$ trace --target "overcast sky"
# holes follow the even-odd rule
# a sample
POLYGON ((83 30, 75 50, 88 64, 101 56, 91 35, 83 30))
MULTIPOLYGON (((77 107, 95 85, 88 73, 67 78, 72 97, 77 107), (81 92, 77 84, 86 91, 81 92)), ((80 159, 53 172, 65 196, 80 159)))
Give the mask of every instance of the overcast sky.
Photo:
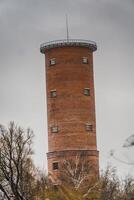
POLYGON ((134 0, 0 0, 0 123, 6 125, 12 120, 25 128, 30 127, 34 130, 35 136, 34 142, 35 156, 35 162, 42 168, 46 169, 47 135, 46 102, 45 87, 44 56, 40 53, 39 48, 40 44, 51 40, 62 39, 66 37, 65 18, 65 14, 68 14, 69 22, 69 33, 71 38, 89 39, 97 42, 98 49, 94 54, 94 69, 95 83, 96 105, 97 129, 97 136, 98 148, 100 152, 100 168, 104 168, 109 162, 118 168, 118 174, 123 175, 134 172, 134 166, 128 166, 120 163, 110 158, 109 153, 112 148, 115 152, 115 155, 120 159, 130 162, 134 162, 133 154, 134 148, 126 149, 122 148, 125 139, 134 133, 134 0))

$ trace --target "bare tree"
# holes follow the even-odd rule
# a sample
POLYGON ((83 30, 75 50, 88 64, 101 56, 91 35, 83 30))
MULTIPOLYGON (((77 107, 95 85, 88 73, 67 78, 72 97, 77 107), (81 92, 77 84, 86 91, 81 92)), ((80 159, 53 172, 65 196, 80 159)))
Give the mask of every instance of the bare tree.
POLYGON ((122 192, 123 196, 122 194, 122 200, 134 200, 134 179, 131 177, 129 176, 125 178, 124 182, 124 186, 122 192))
POLYGON ((99 199, 102 200, 118 200, 120 196, 120 182, 117 176, 116 175, 116 170, 113 168, 108 167, 107 169, 102 175, 100 179, 100 184, 99 195, 99 199))
POLYGON ((65 159, 61 165, 60 174, 60 178, 64 183, 69 185, 73 187, 76 190, 78 190, 84 186, 85 186, 84 182, 88 183, 87 182, 89 183, 89 179, 90 180, 94 177, 96 177, 92 175, 95 173, 95 166, 91 160, 90 162, 87 156, 80 155, 77 155, 75 158, 71 159, 65 159))
POLYGON ((31 158, 32 152, 33 154, 31 147, 32 142, 33 134, 32 130, 28 129, 26 131, 20 127, 19 127, 13 123, 15 122, 10 122, 9 126, 10 127, 6 128, 2 125, 0 125, 0 190, 2 195, 4 195, 4 199, 12 200, 30 200, 32 189, 31 191, 32 185, 33 184, 34 184, 33 164, 31 158))

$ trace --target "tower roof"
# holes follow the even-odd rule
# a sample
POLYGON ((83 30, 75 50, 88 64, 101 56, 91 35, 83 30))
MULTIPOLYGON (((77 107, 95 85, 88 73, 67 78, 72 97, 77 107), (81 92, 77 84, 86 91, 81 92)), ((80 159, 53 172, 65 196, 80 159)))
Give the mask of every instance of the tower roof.
POLYGON ((44 43, 43 42, 40 46, 40 51, 41 53, 45 53, 46 50, 54 48, 69 46, 73 46, 86 47, 90 49, 92 51, 96 51, 97 49, 97 45, 94 41, 79 39, 64 39, 62 40, 57 40, 51 41, 44 43))

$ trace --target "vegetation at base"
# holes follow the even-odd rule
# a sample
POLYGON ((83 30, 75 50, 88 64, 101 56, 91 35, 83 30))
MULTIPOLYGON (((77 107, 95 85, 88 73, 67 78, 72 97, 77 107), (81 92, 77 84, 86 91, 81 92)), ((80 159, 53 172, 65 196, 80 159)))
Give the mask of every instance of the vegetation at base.
POLYGON ((54 177, 53 178, 51 174, 47 175, 43 172, 39 170, 34 166, 32 158, 33 153, 32 144, 33 136, 33 132, 30 128, 25 130, 19 126, 15 125, 12 121, 7 128, 0 124, 0 200, 134 200, 134 181, 131 177, 127 177, 123 180, 120 180, 116 174, 116 169, 109 167, 104 171, 103 171, 98 179, 91 178, 91 172, 95 166, 90 165, 89 161, 82 161, 83 157, 77 155, 76 159, 70 160, 65 159, 61 168, 61 173, 59 176, 59 184, 53 181, 54 177), (88 180, 90 175, 90 181, 88 180))

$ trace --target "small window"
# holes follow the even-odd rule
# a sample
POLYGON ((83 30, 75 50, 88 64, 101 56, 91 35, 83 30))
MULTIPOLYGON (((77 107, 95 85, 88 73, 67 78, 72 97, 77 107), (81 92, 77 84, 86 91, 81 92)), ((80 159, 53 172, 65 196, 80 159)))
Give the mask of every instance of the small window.
POLYGON ((82 60, 83 64, 88 64, 88 58, 87 57, 83 57, 82 60))
POLYGON ((88 123, 86 125, 86 131, 93 131, 93 125, 88 123))
POLYGON ((53 97, 56 97, 57 95, 57 94, 56 90, 51 90, 50 94, 52 98, 53 97))
POLYGON ((58 162, 54 162, 53 165, 53 170, 58 170, 59 169, 59 165, 58 162))
POLYGON ((52 134, 53 133, 57 133, 58 131, 58 126, 52 126, 51 129, 52 134))
POLYGON ((89 88, 85 88, 84 91, 84 95, 90 96, 90 89, 89 88))
POLYGON ((50 60, 50 65, 55 65, 56 64, 56 60, 57 59, 53 58, 51 59, 50 60))

